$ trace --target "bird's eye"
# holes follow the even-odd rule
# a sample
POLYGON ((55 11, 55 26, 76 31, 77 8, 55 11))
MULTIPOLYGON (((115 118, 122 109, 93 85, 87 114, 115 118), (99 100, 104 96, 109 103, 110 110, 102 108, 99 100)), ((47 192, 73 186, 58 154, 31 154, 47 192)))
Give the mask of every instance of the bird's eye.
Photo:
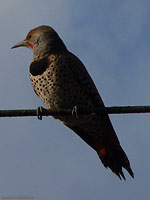
POLYGON ((28 38, 31 39, 32 35, 30 34, 28 38))

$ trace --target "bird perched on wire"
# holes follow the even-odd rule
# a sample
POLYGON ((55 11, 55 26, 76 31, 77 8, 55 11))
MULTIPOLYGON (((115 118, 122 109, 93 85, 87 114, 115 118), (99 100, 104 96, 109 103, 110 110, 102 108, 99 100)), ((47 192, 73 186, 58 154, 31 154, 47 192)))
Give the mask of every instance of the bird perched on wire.
MULTIPOLYGON (((11 48, 24 47, 29 48, 33 53, 33 58, 30 67, 30 72, 29 74, 32 85, 35 92, 41 99, 48 109, 71 109, 78 106, 89 108, 104 108, 104 104, 94 83, 82 62, 75 55, 70 52, 54 29, 48 26, 43 25, 29 31, 25 39, 11 48)), ((125 177, 122 168, 126 169, 133 178, 134 176, 128 158, 122 148, 111 123, 108 114, 104 113, 98 115, 94 114, 88 115, 82 115, 77 117, 71 116, 65 116, 61 115, 57 116, 57 119, 61 120, 65 125, 71 129, 96 151, 104 166, 111 169, 120 179, 125 177)))

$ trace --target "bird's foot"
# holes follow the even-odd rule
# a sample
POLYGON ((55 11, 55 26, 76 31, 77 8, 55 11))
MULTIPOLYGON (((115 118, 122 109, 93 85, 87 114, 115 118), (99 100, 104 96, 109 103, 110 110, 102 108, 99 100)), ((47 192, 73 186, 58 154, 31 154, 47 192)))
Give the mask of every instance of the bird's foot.
POLYGON ((75 118, 78 118, 78 107, 76 106, 74 106, 72 110, 72 116, 75 116, 75 118))
POLYGON ((36 114, 37 114, 37 118, 40 120, 42 120, 43 109, 44 111, 45 109, 41 106, 40 105, 37 109, 36 114))

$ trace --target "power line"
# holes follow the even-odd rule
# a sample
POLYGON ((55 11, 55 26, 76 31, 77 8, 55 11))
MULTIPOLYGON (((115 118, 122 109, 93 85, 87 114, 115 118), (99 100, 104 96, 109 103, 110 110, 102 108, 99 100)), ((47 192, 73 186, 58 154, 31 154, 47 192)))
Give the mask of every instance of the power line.
POLYGON ((40 107, 37 109, 27 109, 9 110, 0 110, 0 117, 23 117, 34 116, 38 116, 39 119, 42 119, 42 116, 49 116, 68 115, 77 115, 96 114, 108 113, 109 114, 127 114, 146 113, 150 113, 150 106, 119 106, 100 108, 93 108, 81 107, 76 106, 72 109, 64 109, 50 110, 40 107))

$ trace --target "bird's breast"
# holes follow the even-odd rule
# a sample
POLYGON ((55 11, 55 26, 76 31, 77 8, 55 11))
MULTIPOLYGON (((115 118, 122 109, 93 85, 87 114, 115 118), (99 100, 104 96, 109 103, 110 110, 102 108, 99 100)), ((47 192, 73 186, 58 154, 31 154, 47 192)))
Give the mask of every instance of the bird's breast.
POLYGON ((82 87, 79 83, 75 78, 69 69, 69 67, 65 61, 61 56, 55 56, 53 55, 48 58, 48 61, 46 61, 37 63, 36 61, 36 67, 30 66, 31 71, 30 72, 30 80, 31 78, 33 88, 36 93, 41 99, 47 108, 51 109, 54 108, 72 108, 76 105, 83 105, 87 104, 90 105, 91 103, 86 93, 82 88, 82 87), (39 68, 39 74, 36 73, 34 68, 37 68, 35 67, 39 68), (43 67, 41 70, 41 63, 43 67), (49 63, 49 66, 47 66, 47 63, 49 63), (45 65, 43 65, 44 63, 45 62, 45 65))

